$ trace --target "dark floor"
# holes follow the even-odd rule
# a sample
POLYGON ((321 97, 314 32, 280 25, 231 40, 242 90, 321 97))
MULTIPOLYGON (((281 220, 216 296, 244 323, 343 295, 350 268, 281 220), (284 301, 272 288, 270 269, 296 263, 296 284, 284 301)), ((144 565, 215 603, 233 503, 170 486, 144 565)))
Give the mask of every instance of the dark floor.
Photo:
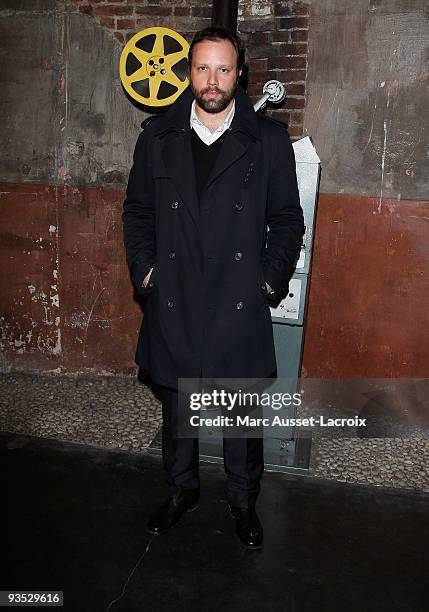
POLYGON ((340 483, 277 473, 265 473, 258 508, 265 530, 265 545, 262 551, 245 551, 234 537, 233 525, 223 497, 223 468, 215 464, 201 464, 202 498, 199 510, 185 515, 181 523, 162 536, 150 536, 144 530, 145 520, 165 495, 161 462, 158 457, 132 454, 14 434, 0 434, 2 476, 7 475, 8 503, 9 576, 2 576, 0 589, 55 589, 64 591, 64 610, 75 612, 145 612, 189 610, 205 611, 315 611, 416 612, 427 610, 427 533, 429 494, 340 483))

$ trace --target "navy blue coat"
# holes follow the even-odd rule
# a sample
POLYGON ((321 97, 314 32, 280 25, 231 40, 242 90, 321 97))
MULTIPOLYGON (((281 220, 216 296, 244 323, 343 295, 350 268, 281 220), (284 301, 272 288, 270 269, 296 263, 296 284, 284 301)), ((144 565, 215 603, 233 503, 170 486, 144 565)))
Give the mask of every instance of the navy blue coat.
POLYGON ((151 120, 138 138, 123 208, 124 241, 131 278, 138 293, 145 297, 144 313, 136 354, 136 363, 150 372, 153 382, 177 388, 177 378, 234 378, 267 377, 277 369, 269 304, 272 299, 264 289, 265 280, 275 291, 274 299, 286 291, 301 244, 304 226, 298 191, 293 148, 285 125, 256 113, 247 94, 239 85, 235 96, 236 106, 235 115, 199 202, 192 155, 189 118, 193 94, 188 87, 166 113, 151 120), (154 265, 149 285, 144 289, 143 279, 154 265))

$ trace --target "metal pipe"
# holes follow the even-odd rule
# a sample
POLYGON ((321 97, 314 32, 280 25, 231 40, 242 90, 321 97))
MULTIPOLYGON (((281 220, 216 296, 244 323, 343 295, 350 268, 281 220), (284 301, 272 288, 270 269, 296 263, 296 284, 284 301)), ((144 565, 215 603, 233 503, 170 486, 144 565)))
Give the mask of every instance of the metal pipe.
POLYGON ((238 0, 213 0, 212 9, 212 26, 218 26, 223 27, 236 34, 237 24, 238 4, 238 0))

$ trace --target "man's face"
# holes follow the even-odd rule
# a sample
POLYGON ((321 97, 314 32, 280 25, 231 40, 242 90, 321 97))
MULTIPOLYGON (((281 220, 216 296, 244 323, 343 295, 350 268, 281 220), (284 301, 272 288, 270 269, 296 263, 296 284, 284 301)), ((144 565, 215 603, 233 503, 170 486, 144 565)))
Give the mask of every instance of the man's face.
POLYGON ((228 40, 204 40, 196 44, 193 50, 192 65, 190 69, 190 84, 198 105, 205 111, 209 113, 219 113, 226 108, 234 96, 239 74, 237 70, 237 53, 232 43, 228 40))

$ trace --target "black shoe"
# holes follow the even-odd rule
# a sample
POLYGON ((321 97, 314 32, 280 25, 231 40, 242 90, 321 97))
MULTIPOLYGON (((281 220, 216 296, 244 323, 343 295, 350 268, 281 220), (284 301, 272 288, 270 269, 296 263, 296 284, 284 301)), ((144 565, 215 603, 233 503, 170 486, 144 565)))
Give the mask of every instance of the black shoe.
POLYGON ((149 533, 155 534, 159 534, 167 530, 179 521, 182 515, 185 511, 190 512, 198 508, 200 494, 198 489, 191 489, 188 491, 182 491, 174 496, 169 496, 158 510, 152 515, 147 524, 146 528, 149 533))
POLYGON ((243 545, 250 549, 258 549, 262 548, 263 536, 263 528, 254 508, 249 508, 245 509, 229 505, 232 516, 235 518, 236 528, 236 534, 243 545))

